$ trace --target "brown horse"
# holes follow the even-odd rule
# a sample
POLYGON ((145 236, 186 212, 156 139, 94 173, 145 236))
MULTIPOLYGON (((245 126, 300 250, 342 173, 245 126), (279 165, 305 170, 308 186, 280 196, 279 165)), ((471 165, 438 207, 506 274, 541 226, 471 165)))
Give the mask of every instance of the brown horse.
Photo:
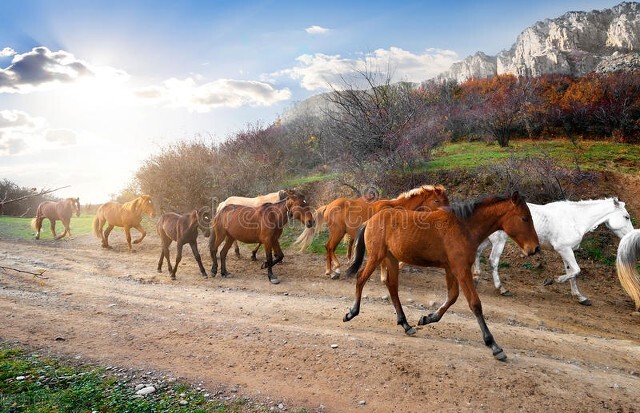
POLYGON ((108 243, 108 238, 115 225, 124 228, 129 251, 132 251, 130 228, 134 228, 141 233, 141 237, 133 241, 134 244, 140 243, 146 235, 146 230, 141 226, 142 214, 146 214, 153 217, 155 213, 154 207, 150 195, 142 195, 133 200, 122 204, 115 202, 108 202, 100 206, 93 221, 93 225, 94 233, 101 239, 103 248, 111 248, 108 243), (104 232, 103 231, 104 224, 109 224, 104 232))
MULTIPOLYGON (((264 195, 259 195, 255 197, 249 197, 233 196, 229 197, 219 204, 216 209, 216 212, 221 211, 225 206, 230 204, 257 207, 266 203, 274 203, 283 200, 288 196, 294 194, 294 191, 289 189, 282 190, 264 195)), ((261 245, 259 243, 252 251, 251 260, 257 261, 256 255, 261 245)), ((240 257, 240 251, 236 240, 234 243, 234 250, 236 257, 240 257)))
POLYGON ((356 273, 362 264, 366 246, 369 257, 363 270, 358 273, 355 301, 349 312, 344 317, 343 321, 349 321, 359 314, 361 298, 364 285, 379 264, 384 263, 389 271, 386 282, 397 316, 397 322, 410 335, 415 334, 415 329, 408 324, 398 296, 399 260, 412 265, 445 268, 448 299, 437 311, 419 319, 419 326, 439 321, 446 311, 457 299, 461 288, 480 326, 485 344, 492 349, 494 356, 499 360, 505 360, 506 356, 501 348, 497 345, 484 320, 481 303, 474 284, 471 268, 474 262, 476 249, 486 237, 497 230, 504 230, 522 249, 525 254, 531 255, 539 251, 539 243, 528 206, 516 191, 510 197, 489 197, 473 202, 455 205, 432 212, 424 212, 392 209, 384 210, 373 217, 358 231, 355 258, 347 273, 351 275, 356 273))
MULTIPOLYGON (((444 187, 440 185, 436 186, 425 185, 401 194, 395 199, 383 199, 371 202, 360 199, 339 198, 326 205, 317 209, 314 215, 317 225, 307 229, 295 240, 294 245, 301 245, 303 250, 310 244, 317 230, 325 221, 329 230, 329 238, 325 244, 326 252, 326 275, 331 275, 332 280, 340 277, 340 263, 335 254, 335 250, 346 233, 353 240, 358 229, 361 225, 375 214, 384 209, 398 207, 410 210, 434 210, 450 204, 444 187)), ((352 242, 351 240, 348 247, 348 259, 350 257, 352 242)))
POLYGON ((49 201, 45 201, 39 204, 36 214, 36 217, 32 219, 31 224, 32 228, 37 232, 35 238, 37 241, 40 237, 43 220, 46 218, 49 219, 51 232, 54 239, 60 239, 67 235, 71 238, 70 221, 72 216, 75 211, 77 218, 80 214, 80 207, 79 198, 67 198, 59 202, 49 201), (65 229, 63 233, 59 236, 56 235, 55 226, 57 220, 61 220, 65 229))
POLYGON ((213 221, 213 232, 209 241, 210 252, 213 263, 210 275, 214 276, 217 272, 217 251, 220 244, 226 241, 220 253, 221 269, 221 274, 224 278, 229 274, 226 269, 226 254, 235 240, 247 243, 263 243, 266 255, 266 261, 261 268, 267 268, 269 281, 274 284, 279 284, 279 279, 273 275, 272 267, 284 258, 278 239, 291 216, 309 227, 313 226, 313 215, 310 208, 302 197, 298 195, 289 195, 285 200, 275 203, 269 203, 256 207, 243 206, 230 204, 217 213, 213 221), (271 251, 276 252, 274 260, 271 251))
POLYGON ((182 257, 182 251, 184 244, 189 244, 203 277, 207 279, 207 274, 202 262, 197 245, 198 229, 200 229, 206 237, 210 237, 211 211, 209 207, 204 207, 199 210, 194 210, 190 213, 181 215, 176 213, 167 213, 161 216, 156 225, 157 232, 160 237, 162 246, 162 250, 158 264, 157 271, 162 273, 162 266, 164 258, 166 257, 168 270, 172 279, 176 279, 176 275, 177 269, 182 257), (177 251, 175 264, 173 269, 170 262, 169 247, 173 240, 177 242, 177 251))

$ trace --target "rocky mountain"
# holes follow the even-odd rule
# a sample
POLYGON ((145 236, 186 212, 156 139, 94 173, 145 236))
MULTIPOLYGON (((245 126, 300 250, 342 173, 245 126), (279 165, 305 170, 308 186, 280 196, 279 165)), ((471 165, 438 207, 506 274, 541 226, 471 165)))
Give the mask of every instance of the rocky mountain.
POLYGON ((640 68, 640 2, 624 2, 610 9, 589 11, 571 11, 557 18, 541 21, 526 29, 520 34, 511 48, 501 52, 496 56, 489 56, 481 52, 475 54, 453 64, 449 70, 439 75, 437 80, 454 80, 462 82, 472 77, 484 78, 499 74, 507 74, 531 76, 554 73, 582 76, 593 71, 603 72, 615 70, 627 70, 640 68))

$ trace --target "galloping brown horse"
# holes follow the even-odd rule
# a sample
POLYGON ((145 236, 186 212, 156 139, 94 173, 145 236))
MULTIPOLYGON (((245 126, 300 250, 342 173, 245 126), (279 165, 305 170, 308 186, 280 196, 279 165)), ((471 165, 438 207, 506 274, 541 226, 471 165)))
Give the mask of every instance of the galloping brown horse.
MULTIPOLYGON (((329 232, 329 238, 325 245, 326 249, 326 275, 331 275, 332 280, 340 277, 340 263, 335 254, 335 250, 346 233, 353 239, 359 227, 375 214, 384 209, 398 207, 410 210, 434 210, 440 207, 449 205, 448 198, 444 187, 440 185, 436 186, 424 185, 401 194, 395 199, 383 199, 371 202, 359 199, 338 198, 327 205, 318 208, 314 215, 317 225, 311 228, 307 228, 296 240, 293 244, 302 245, 302 249, 306 248, 312 241, 316 231, 321 227, 322 223, 326 222, 329 232)), ((350 241, 348 248, 349 259, 352 242, 350 241)))
POLYGON ((363 286, 377 266, 382 263, 387 266, 388 274, 386 282, 397 316, 397 322, 410 335, 415 334, 415 329, 408 324, 398 296, 399 261, 418 266, 445 268, 448 299, 437 311, 419 319, 419 325, 437 322, 457 299, 461 288, 480 326, 485 344, 492 349, 494 356, 501 361, 507 357, 496 343, 487 326, 483 316, 481 303, 474 284, 471 269, 475 259, 475 252, 482 241, 490 234, 500 229, 506 232, 522 249, 525 254, 531 255, 539 251, 539 243, 528 206, 515 191, 510 197, 489 197, 473 202, 455 205, 432 212, 424 212, 394 209, 384 210, 372 217, 358 232, 355 259, 347 271, 348 275, 355 274, 362 264, 366 246, 369 257, 365 266, 358 274, 354 304, 342 320, 349 321, 359 314, 363 286))
POLYGON ((279 284, 279 279, 273 275, 272 267, 283 259, 284 255, 279 243, 279 238, 288 220, 292 217, 303 223, 308 227, 314 226, 313 215, 305 200, 301 196, 292 194, 282 201, 275 203, 269 203, 256 207, 229 204, 217 213, 213 221, 213 232, 209 241, 210 252, 213 263, 210 275, 214 276, 217 272, 217 251, 220 244, 226 241, 220 253, 221 269, 221 274, 224 278, 229 274, 226 269, 226 254, 235 240, 247 243, 263 243, 267 259, 262 268, 267 268, 269 281, 274 284, 279 284), (274 260, 271 251, 276 252, 274 260))
POLYGON ((140 225, 143 213, 153 217, 155 213, 154 207, 150 195, 142 195, 133 200, 122 204, 115 202, 108 202, 100 206, 93 221, 93 225, 94 233, 101 239, 103 248, 111 248, 108 243, 108 236, 115 226, 123 227, 125 232, 129 251, 132 251, 130 228, 134 228, 140 232, 141 236, 132 242, 135 244, 140 243, 146 235, 144 228, 140 225), (102 230, 105 224, 109 224, 104 232, 102 230))
POLYGON ((164 258, 166 257, 168 270, 172 279, 176 279, 176 275, 177 269, 182 257, 182 251, 184 244, 189 244, 203 277, 207 279, 207 274, 202 262, 197 245, 198 230, 200 229, 206 237, 210 237, 211 211, 209 207, 204 207, 199 210, 194 210, 190 213, 181 215, 173 212, 162 215, 158 221, 156 227, 162 243, 162 250, 158 264, 157 271, 162 273, 162 266, 164 258), (170 261, 169 247, 173 240, 177 242, 177 251, 175 264, 172 269, 170 261))
POLYGON ((67 235, 71 238, 70 221, 74 211, 78 217, 80 214, 80 207, 79 198, 67 198, 59 202, 49 201, 45 201, 39 204, 36 214, 36 217, 32 219, 31 224, 32 227, 36 232, 35 240, 40 239, 41 230, 43 221, 45 218, 49 219, 51 232, 54 239, 60 239, 67 235), (60 236, 56 236, 55 225, 57 220, 61 220, 64 226, 65 230, 60 236))

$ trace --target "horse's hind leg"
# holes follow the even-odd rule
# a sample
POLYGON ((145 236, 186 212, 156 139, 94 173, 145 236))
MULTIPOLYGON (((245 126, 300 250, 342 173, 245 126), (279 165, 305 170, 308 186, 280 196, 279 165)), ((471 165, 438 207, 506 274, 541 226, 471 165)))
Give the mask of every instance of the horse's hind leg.
POLYGON ((335 250, 344 236, 346 232, 338 230, 330 230, 329 238, 325 245, 326 251, 326 275, 331 275, 331 279, 336 279, 340 277, 340 264, 338 259, 335 254, 335 250))
POLYGON ((173 269, 171 272, 171 277, 172 279, 176 279, 176 275, 178 266, 182 258, 182 255, 183 245, 181 242, 177 242, 177 247, 176 258, 173 269))
POLYGON ((228 235, 227 235, 224 246, 223 247, 220 253, 221 269, 221 275, 222 277, 226 277, 230 275, 227 270, 226 267, 226 257, 228 252, 232 245, 235 240, 228 235))
POLYGON ((108 224, 108 225, 104 232, 102 236, 102 247, 105 248, 111 248, 108 243, 108 239, 110 234, 114 227, 114 225, 108 224))
POLYGON ((234 247, 234 252, 236 257, 239 258, 241 257, 239 246, 237 240, 236 240, 233 245, 234 247))
POLYGON ((57 237, 55 229, 56 220, 51 218, 49 219, 50 223, 50 228, 52 235, 54 239, 57 239, 57 237))
POLYGON ((43 221, 43 218, 39 217, 37 218, 36 219, 35 224, 36 234, 35 239, 38 240, 40 239, 41 230, 43 221))
POLYGON ((201 273, 204 278, 208 277, 205 269, 202 262, 201 256, 199 253, 197 243, 198 242, 194 241, 190 243, 190 245, 191 249, 195 259, 196 259, 198 265, 201 273))
POLYGON ((397 324, 402 326, 407 335, 414 335, 416 332, 415 328, 408 324, 407 320, 405 315, 398 295, 399 279, 399 264, 396 258, 389 254, 384 262, 386 264, 387 272, 386 285, 388 290, 397 315, 397 324))
POLYGON ((260 248, 262 244, 260 243, 258 243, 256 247, 252 250, 251 260, 253 261, 257 261, 257 253, 260 248))
POLYGON ((491 268, 494 285, 501 295, 506 296, 512 296, 511 292, 502 285, 501 282, 498 271, 500 258, 504 249, 506 242, 506 238, 501 238, 499 241, 492 245, 492 248, 489 259, 491 268))

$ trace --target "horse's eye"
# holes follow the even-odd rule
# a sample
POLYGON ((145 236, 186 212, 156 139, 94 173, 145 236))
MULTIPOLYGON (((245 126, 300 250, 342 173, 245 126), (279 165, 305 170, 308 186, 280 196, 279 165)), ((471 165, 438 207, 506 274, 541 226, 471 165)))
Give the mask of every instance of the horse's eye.
POLYGON ((624 216, 625 220, 630 220, 630 216, 625 216, 625 218, 624 216))
POLYGON ((522 221, 527 222, 529 222, 529 218, 527 217, 522 217, 522 221))

